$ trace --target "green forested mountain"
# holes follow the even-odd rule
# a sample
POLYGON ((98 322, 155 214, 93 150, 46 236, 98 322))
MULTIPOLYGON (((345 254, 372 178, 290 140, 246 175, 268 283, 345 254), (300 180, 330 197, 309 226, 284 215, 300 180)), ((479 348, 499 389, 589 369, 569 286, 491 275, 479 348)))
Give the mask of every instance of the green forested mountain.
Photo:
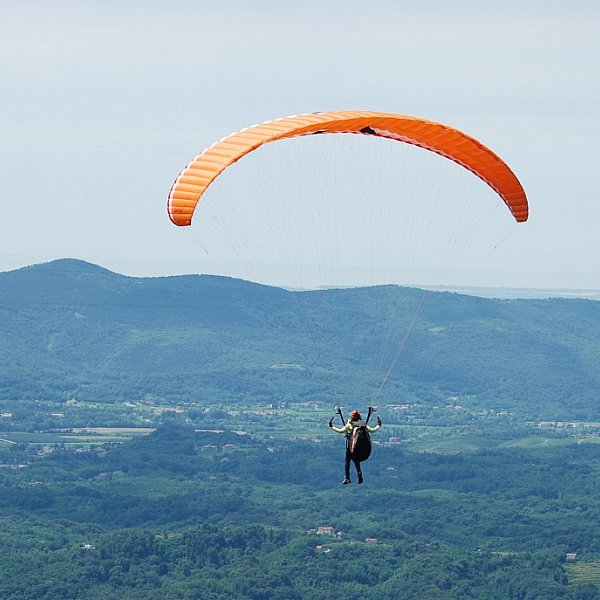
POLYGON ((244 399, 293 401, 323 397, 331 387, 345 397, 365 398, 374 381, 390 369, 394 372, 383 399, 390 402, 417 398, 426 402, 452 396, 475 398, 482 406, 501 407, 539 418, 572 419, 598 419, 597 392, 600 388, 600 302, 565 299, 533 300, 498 300, 390 286, 319 291, 294 292, 216 276, 187 276, 152 278, 128 278, 82 261, 62 260, 0 274, 0 399, 91 400, 109 403, 151 397, 167 403, 187 399, 234 402, 244 399), (403 348, 396 367, 395 352, 403 348))

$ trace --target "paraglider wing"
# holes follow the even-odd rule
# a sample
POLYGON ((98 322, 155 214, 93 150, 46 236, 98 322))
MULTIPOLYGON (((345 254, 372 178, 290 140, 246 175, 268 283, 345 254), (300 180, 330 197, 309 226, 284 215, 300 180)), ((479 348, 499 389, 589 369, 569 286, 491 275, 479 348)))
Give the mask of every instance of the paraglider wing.
POLYGON ((178 176, 171 188, 168 199, 168 214, 173 223, 180 226, 190 225, 197 204, 202 195, 219 174, 248 153, 269 142, 304 135, 331 133, 350 133, 376 136, 395 140, 415 145, 443 156, 459 164, 475 174, 499 194, 518 222, 526 221, 528 217, 528 205, 525 193, 518 179, 502 159, 478 141, 457 129, 432 121, 398 114, 367 111, 331 111, 282 118, 255 125, 232 134, 209 147, 191 161, 178 176))

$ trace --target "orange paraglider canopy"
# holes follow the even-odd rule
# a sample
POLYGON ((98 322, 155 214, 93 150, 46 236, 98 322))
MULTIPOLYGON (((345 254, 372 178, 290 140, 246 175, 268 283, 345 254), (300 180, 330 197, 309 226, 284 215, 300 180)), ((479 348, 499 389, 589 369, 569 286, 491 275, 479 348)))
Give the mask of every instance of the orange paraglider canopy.
POLYGON ((331 111, 280 118, 247 128, 226 137, 205 150, 191 161, 183 170, 172 185, 168 199, 168 214, 174 224, 182 226, 190 225, 197 202, 215 178, 228 167, 248 153, 269 142, 298 136, 325 133, 349 133, 371 135, 395 140, 415 145, 443 156, 457 163, 472 172, 498 193, 519 223, 528 219, 528 205, 525 193, 518 179, 503 160, 480 142, 457 129, 436 122, 410 116, 370 111, 331 111))

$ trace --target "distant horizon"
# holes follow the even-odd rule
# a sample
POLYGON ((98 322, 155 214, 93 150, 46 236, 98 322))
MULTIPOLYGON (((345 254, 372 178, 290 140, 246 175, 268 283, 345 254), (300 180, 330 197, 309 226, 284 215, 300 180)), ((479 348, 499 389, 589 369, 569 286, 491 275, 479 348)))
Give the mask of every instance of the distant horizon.
POLYGON ((175 277, 190 277, 199 276, 220 277, 231 279, 293 291, 309 291, 331 289, 346 289, 392 285, 438 292, 451 292, 491 299, 547 299, 555 298, 592 300, 600 301, 600 288, 554 287, 524 287, 505 285, 484 285, 396 283, 336 285, 325 287, 309 287, 296 289, 283 285, 265 283, 247 278, 226 274, 203 272, 193 272, 174 274, 136 275, 119 271, 101 264, 84 259, 69 257, 64 257, 25 265, 0 271, 0 275, 30 268, 47 265, 58 262, 69 261, 88 264, 105 270, 118 275, 135 279, 155 279, 175 277))

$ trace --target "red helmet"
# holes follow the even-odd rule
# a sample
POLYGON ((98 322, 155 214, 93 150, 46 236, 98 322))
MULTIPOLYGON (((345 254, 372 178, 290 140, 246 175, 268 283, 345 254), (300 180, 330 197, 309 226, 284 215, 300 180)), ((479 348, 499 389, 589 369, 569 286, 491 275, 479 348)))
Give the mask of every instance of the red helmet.
POLYGON ((353 421, 357 421, 361 420, 361 416, 359 412, 360 411, 354 410, 350 412, 350 420, 353 421))

